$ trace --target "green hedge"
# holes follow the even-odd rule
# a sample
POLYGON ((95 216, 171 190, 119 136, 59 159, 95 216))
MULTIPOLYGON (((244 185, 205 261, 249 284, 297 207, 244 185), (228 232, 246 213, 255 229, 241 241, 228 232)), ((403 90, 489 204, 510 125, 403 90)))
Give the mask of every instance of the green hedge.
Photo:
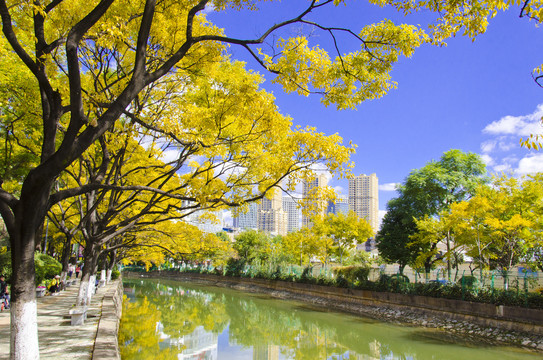
POLYGON ((226 276, 246 277, 295 282, 385 292, 389 292, 469 301, 502 305, 516 306, 539 309, 543 309, 543 294, 514 290, 508 290, 477 287, 477 279, 466 276, 464 280, 457 283, 451 283, 443 284, 438 282, 420 283, 410 283, 409 278, 402 274, 390 275, 382 274, 377 281, 368 281, 369 268, 351 266, 332 269, 333 276, 324 273, 314 276, 312 267, 307 267, 298 273, 291 271, 291 267, 278 265, 268 270, 249 266, 244 261, 231 259, 224 269, 217 268, 213 269, 191 269, 190 272, 208 273, 226 276))
MULTIPOLYGON (((60 275, 62 269, 62 265, 56 260, 50 256, 45 254, 40 253, 36 253, 34 258, 36 275, 35 279, 36 285, 40 285, 44 280, 54 278, 55 275, 60 275)), ((0 274, 3 274, 6 278, 7 282, 10 283, 12 274, 11 257, 10 251, 0 254, 0 274)))

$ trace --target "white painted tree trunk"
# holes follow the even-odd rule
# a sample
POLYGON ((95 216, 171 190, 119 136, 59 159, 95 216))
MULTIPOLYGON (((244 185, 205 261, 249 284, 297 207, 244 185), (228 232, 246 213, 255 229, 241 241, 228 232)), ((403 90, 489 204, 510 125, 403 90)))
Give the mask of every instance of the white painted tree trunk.
POLYGON ((10 317, 11 325, 10 324, 11 335, 10 360, 34 360, 39 359, 38 328, 37 327, 37 304, 35 298, 33 301, 23 302, 16 300, 11 303, 10 317))
POLYGON ((111 281, 112 271, 113 270, 109 269, 108 268, 106 278, 106 282, 108 285, 111 281))
POLYGON ((80 284, 77 300, 77 306, 83 306, 88 305, 87 301, 88 297, 89 283, 89 279, 85 279, 82 277, 80 284))
POLYGON ((60 277, 61 275, 61 283, 65 284, 66 282, 67 277, 67 273, 66 271, 62 271, 60 277))
POLYGON ((87 297, 87 304, 90 304, 91 302, 92 297, 95 293, 95 286, 96 276, 94 275, 92 275, 89 280, 88 286, 87 297))

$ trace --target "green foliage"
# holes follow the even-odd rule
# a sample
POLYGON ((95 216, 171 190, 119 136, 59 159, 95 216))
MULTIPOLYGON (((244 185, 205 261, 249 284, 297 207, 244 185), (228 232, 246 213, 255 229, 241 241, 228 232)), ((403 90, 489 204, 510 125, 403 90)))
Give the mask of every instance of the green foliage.
POLYGON ((479 282, 477 278, 477 277, 470 275, 464 275, 458 280, 458 284, 465 287, 472 289, 477 287, 479 282))
POLYGON ((10 282, 11 280, 12 271, 11 262, 11 253, 12 252, 9 251, 2 253, 0 255, 0 274, 4 274, 6 281, 10 282))
POLYGON ((244 269, 245 269, 246 261, 245 259, 238 259, 230 258, 227 262, 227 264, 224 271, 224 275, 227 276, 233 276, 237 277, 242 276, 244 269))
POLYGON ((62 270, 62 265, 55 259, 48 255, 40 253, 36 253, 35 256, 36 281, 36 285, 39 285, 42 281, 47 279, 51 279, 55 277, 55 275, 59 275, 62 270))
POLYGON ((111 275, 111 279, 114 280, 118 279, 120 276, 120 271, 115 267, 112 271, 111 275))
MULTIPOLYGON (((62 270, 62 265, 56 260, 50 256, 45 254, 40 253, 36 253, 34 261, 35 265, 36 279, 36 285, 39 285, 45 280, 54 278, 55 275, 59 275, 62 270)), ((12 252, 8 251, 0 254, 0 274, 4 274, 5 278, 10 283, 12 274, 11 259, 11 253, 12 252)))
POLYGON ((436 255, 437 241, 413 241, 412 236, 419 231, 414 219, 420 219, 426 216, 432 218, 443 212, 448 210, 453 203, 467 199, 474 194, 478 186, 486 182, 486 167, 479 155, 472 153, 467 153, 453 149, 444 153, 439 161, 431 161, 421 168, 413 170, 398 189, 399 197, 391 200, 387 205, 387 213, 384 218, 382 226, 376 240, 380 255, 388 262, 393 263, 397 261, 402 269, 405 265, 416 265, 418 254, 430 255, 422 259, 424 267, 429 270, 438 259, 436 255))
POLYGON ((367 266, 347 266, 343 267, 336 267, 332 269, 333 274, 339 279, 340 277, 353 284, 361 282, 366 282, 368 279, 370 268, 367 266))

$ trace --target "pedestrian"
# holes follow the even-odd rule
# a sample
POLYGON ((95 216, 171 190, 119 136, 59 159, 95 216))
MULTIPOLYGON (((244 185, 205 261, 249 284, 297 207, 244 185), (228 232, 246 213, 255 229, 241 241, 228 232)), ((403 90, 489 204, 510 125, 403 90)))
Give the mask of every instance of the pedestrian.
POLYGON ((77 267, 75 269, 76 279, 78 278, 80 271, 81 273, 81 268, 78 264, 77 267))
POLYGON ((4 275, 0 275, 0 299, 4 299, 4 308, 9 310, 10 306, 10 298, 9 293, 5 279, 4 275))
POLYGON ((49 285, 49 292, 52 294, 56 293, 60 291, 60 286, 61 284, 60 279, 60 275, 56 275, 55 277, 49 285))
POLYGON ((70 264, 69 263, 68 270, 68 277, 70 280, 72 276, 75 269, 74 265, 70 264))

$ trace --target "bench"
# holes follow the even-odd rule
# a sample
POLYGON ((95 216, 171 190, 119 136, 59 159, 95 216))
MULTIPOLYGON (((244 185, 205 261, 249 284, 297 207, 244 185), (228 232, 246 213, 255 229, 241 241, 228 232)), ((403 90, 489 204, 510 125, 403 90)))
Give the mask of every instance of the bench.
POLYGON ((46 288, 44 287, 40 287, 36 288, 36 297, 42 297, 44 296, 46 292, 46 288))
POLYGON ((71 324, 72 326, 77 325, 83 325, 87 317, 87 310, 88 310, 87 306, 79 306, 70 310, 69 313, 71 317, 71 324))

